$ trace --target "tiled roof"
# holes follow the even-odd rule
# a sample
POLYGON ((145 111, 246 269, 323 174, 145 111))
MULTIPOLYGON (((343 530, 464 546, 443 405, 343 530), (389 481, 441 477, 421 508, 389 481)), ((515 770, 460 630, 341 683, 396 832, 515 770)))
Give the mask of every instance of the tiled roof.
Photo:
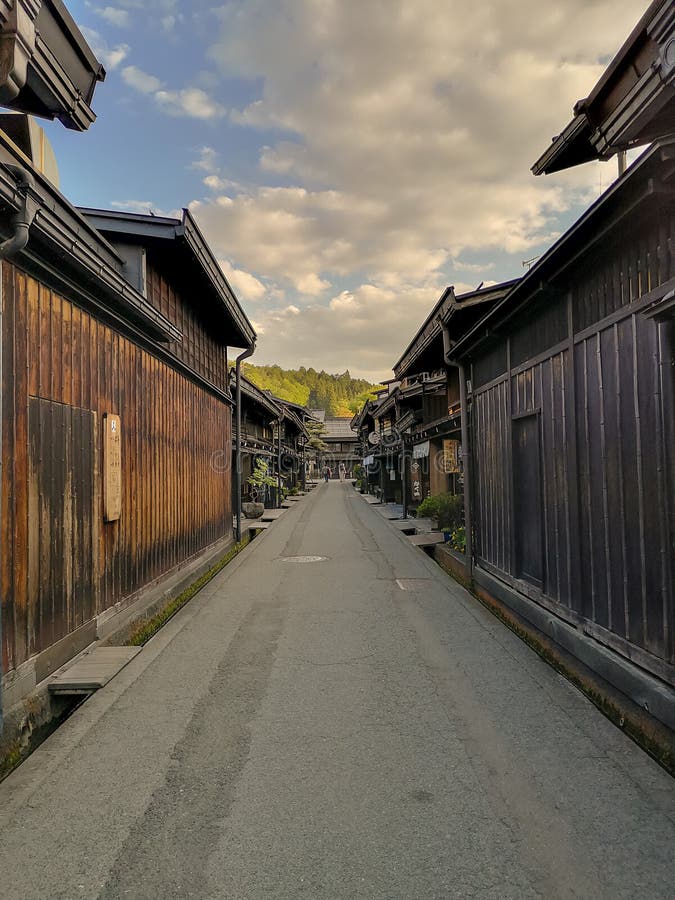
POLYGON ((356 439, 357 435, 351 426, 351 418, 347 417, 326 417, 324 421, 325 431, 322 437, 330 439, 356 439))

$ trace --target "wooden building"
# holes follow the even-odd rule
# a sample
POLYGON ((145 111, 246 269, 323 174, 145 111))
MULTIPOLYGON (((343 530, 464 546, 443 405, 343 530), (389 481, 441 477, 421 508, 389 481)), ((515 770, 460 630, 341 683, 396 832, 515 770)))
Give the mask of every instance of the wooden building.
POLYGON ((398 416, 397 404, 399 393, 399 383, 393 380, 386 383, 386 390, 378 398, 372 412, 375 424, 375 431, 371 440, 373 444, 371 454, 373 461, 371 465, 378 479, 376 493, 383 502, 403 504, 403 472, 401 464, 403 443, 400 435, 396 428, 396 423, 398 416))
POLYGON ((382 391, 376 393, 374 398, 365 402, 363 406, 352 419, 350 424, 357 437, 359 454, 361 458, 360 462, 363 468, 363 491, 374 494, 380 483, 379 471, 374 456, 375 445, 379 438, 377 423, 375 417, 376 410, 383 397, 389 392, 385 387, 382 391))
POLYGON ((281 407, 282 416, 277 426, 277 440, 279 448, 278 462, 276 471, 281 474, 282 486, 287 490, 298 488, 304 484, 305 472, 305 448, 309 435, 306 425, 307 420, 311 417, 307 409, 301 405, 274 397, 274 401, 281 407))
MULTIPOLYGON (((112 630, 117 619, 184 566, 217 558, 232 542, 231 470, 231 414, 227 346, 250 347, 256 336, 189 212, 175 219, 74 209, 9 136, 0 132, 0 230, 7 239, 0 245, 2 304, 2 398, 1 589, 2 704, 5 709, 24 697, 47 675, 102 634, 112 630)), ((84 53, 93 80, 102 74, 84 53)), ((84 43, 76 29, 69 36, 78 48, 84 43)), ((41 5, 63 13, 60 2, 41 5)))
POLYGON ((322 454, 323 464, 329 466, 335 479, 339 478, 339 472, 340 464, 344 466, 347 477, 351 478, 355 466, 361 464, 362 458, 359 448, 359 437, 352 425, 352 418, 344 417, 326 416, 324 409, 310 409, 309 412, 313 419, 321 423, 323 427, 321 439, 326 445, 326 451, 322 454))
MULTIPOLYGON (((479 588, 511 605, 551 635, 565 635, 569 648, 601 667, 604 677, 644 704, 648 682, 618 666, 597 648, 607 648, 669 685, 675 685, 675 229, 675 56, 675 11, 671 3, 654 2, 589 97, 575 106, 575 118, 534 166, 535 172, 552 172, 597 156, 605 157, 652 139, 653 143, 481 321, 466 331, 446 353, 448 360, 465 365, 471 388, 473 517, 475 548, 474 581, 479 588)), ((654 683, 648 706, 655 715, 675 728, 675 705, 654 683)))
POLYGON ((469 292, 456 297, 452 285, 445 290, 394 367, 394 374, 399 383, 396 401, 397 412, 394 426, 402 441, 400 469, 405 465, 403 484, 406 510, 414 510, 424 498, 444 493, 463 494, 461 411, 459 369, 445 362, 444 348, 449 348, 460 333, 481 317, 515 285, 514 280, 469 292))
MULTIPOLYGON (((271 475, 276 473, 279 453, 276 438, 278 423, 283 417, 283 406, 273 399, 269 392, 259 388, 245 376, 241 375, 241 494, 243 501, 252 499, 248 482, 258 460, 264 460, 271 475)), ((276 493, 267 489, 262 500, 268 508, 276 504, 276 493)), ((233 438, 233 462, 232 466, 233 478, 233 503, 236 493, 234 479, 236 471, 235 451, 236 423, 233 438)), ((231 375, 231 392, 234 397, 236 389, 236 376, 233 369, 231 375)))

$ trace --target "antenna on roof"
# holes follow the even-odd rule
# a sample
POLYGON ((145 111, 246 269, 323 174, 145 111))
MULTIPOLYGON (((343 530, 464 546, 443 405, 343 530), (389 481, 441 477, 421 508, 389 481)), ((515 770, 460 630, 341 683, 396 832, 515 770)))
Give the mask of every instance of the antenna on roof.
POLYGON ((522 266, 527 268, 529 270, 534 263, 539 257, 540 256, 536 256, 529 259, 525 260, 522 261, 522 266))

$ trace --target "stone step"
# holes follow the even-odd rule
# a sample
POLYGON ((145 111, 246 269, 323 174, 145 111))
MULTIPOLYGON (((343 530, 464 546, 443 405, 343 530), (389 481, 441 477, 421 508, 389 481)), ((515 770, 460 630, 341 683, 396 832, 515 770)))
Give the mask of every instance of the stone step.
POLYGON ((84 653, 71 664, 57 674, 49 684, 49 691, 58 694, 83 694, 90 693, 104 686, 141 651, 142 647, 96 647, 84 653))
POLYGON ((442 533, 434 532, 410 535, 406 536, 412 545, 419 547, 432 546, 436 544, 444 542, 444 537, 442 533))

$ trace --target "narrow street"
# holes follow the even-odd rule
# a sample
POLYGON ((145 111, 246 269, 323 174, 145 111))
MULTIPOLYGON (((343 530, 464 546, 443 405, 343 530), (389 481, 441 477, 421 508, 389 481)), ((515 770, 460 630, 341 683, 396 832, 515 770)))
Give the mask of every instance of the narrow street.
POLYGON ((671 898, 675 881, 675 793, 673 781, 580 694, 386 522, 347 483, 322 485, 288 511, 181 611, 112 682, 83 705, 22 767, 0 785, 0 896, 10 898, 132 898, 369 898, 484 898, 641 898, 671 898))

